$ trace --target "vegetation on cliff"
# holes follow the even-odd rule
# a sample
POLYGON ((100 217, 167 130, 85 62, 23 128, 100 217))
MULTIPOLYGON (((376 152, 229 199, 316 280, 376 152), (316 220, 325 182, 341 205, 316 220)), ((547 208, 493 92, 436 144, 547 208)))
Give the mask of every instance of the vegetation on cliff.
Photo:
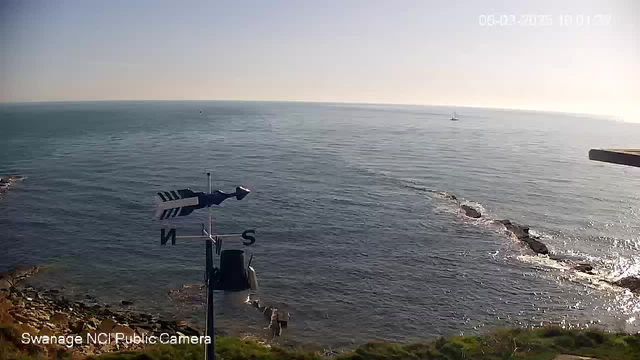
MULTIPOLYGON (((8 287, 0 287, 0 360, 17 359, 71 359, 130 360, 199 359, 204 357, 203 345, 99 345, 64 346, 57 344, 24 344, 24 334, 43 336, 59 335, 70 336, 86 335, 94 332, 134 334, 157 334, 162 333, 198 335, 198 331, 181 322, 156 319, 150 315, 110 310, 99 305, 89 306, 80 302, 72 302, 51 290, 40 292, 30 288, 17 289, 13 285, 19 280, 18 272, 6 280, 8 287)), ((614 360, 640 359, 640 334, 616 334, 594 329, 563 329, 559 327, 551 326, 537 329, 499 329, 483 335, 441 338, 424 343, 398 344, 383 342, 373 342, 338 353, 317 348, 295 348, 266 344, 257 339, 246 339, 231 337, 216 337, 216 358, 227 360, 256 359, 274 360, 279 359, 331 359, 335 360, 390 359, 437 359, 442 360, 481 359, 555 359, 558 354, 569 354, 614 360)))
MULTIPOLYGON (((280 359, 323 359, 346 360, 377 359, 381 360, 396 359, 437 359, 442 360, 481 359, 553 359, 560 354, 570 354, 593 357, 603 360, 623 360, 640 359, 640 335, 615 334, 594 330, 567 330, 557 327, 547 327, 539 329, 505 329, 493 331, 488 335, 441 338, 428 343, 396 344, 381 342, 374 342, 337 354, 325 354, 321 351, 298 350, 265 345, 255 340, 226 337, 219 337, 216 341, 216 350, 217 358, 226 360, 257 359, 271 360, 280 359)), ((159 345, 136 351, 107 353, 88 358, 98 360, 137 360, 202 359, 204 354, 202 345, 159 345)), ((5 325, 0 328, 0 359, 74 359, 78 357, 62 349, 47 352, 42 349, 21 344, 18 330, 5 325)))

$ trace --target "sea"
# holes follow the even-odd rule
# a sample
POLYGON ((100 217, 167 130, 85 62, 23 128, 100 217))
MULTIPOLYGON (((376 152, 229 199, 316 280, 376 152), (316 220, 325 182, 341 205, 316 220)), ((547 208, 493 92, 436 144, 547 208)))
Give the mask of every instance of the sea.
MULTIPOLYGON (((59 289, 72 300, 91 296, 117 309, 122 300, 133 301, 133 310, 205 324, 205 308, 201 301, 181 301, 168 296, 170 290, 204 282, 205 246, 203 240, 178 240, 175 245, 161 245, 161 229, 175 228, 178 236, 199 235, 207 216, 207 209, 166 221, 155 218, 156 192, 188 188, 194 191, 207 191, 207 172, 211 173, 213 189, 230 192, 240 185, 252 190, 241 202, 231 198, 212 210, 214 232, 233 235, 254 228, 256 241, 251 247, 231 239, 222 243, 222 249, 242 249, 258 274, 259 290, 251 297, 292 315, 280 341, 341 347, 373 340, 418 341, 445 335, 476 334, 502 327, 535 327, 553 323, 568 327, 594 327, 614 331, 640 332, 640 297, 608 283, 625 276, 640 275, 640 169, 588 160, 591 148, 627 148, 640 146, 640 124, 585 115, 460 107, 276 102, 204 101, 13 103, 0 105, 0 175, 24 175, 28 179, 0 195, 0 271, 16 265, 48 265, 47 270, 32 280, 34 286, 59 289), (575 272, 569 263, 533 253, 493 220, 506 219, 525 225, 546 244, 553 255, 594 266, 594 275, 575 272), (459 210, 459 203, 472 206, 484 213, 480 219, 468 219, 459 210), (449 121, 454 110, 460 121, 449 121)), ((258 311, 230 294, 215 292, 216 329, 228 335, 263 334, 268 323, 258 311)))

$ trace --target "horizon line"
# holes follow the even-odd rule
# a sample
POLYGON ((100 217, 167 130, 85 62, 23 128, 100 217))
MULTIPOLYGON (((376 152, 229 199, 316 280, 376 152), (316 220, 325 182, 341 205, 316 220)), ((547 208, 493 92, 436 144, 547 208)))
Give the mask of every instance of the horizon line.
POLYGON ((18 101, 8 102, 0 101, 0 105, 42 104, 79 103, 119 102, 252 102, 275 103, 300 103, 338 105, 383 105, 430 107, 454 107, 463 108, 482 109, 506 111, 533 112, 587 116, 605 117, 615 121, 621 121, 629 123, 635 123, 632 121, 620 120, 625 118, 624 116, 608 114, 579 112, 572 112, 556 110, 546 110, 515 107, 495 107, 479 105, 429 104, 393 103, 357 102, 323 101, 311 100, 258 100, 236 99, 102 99, 98 100, 56 100, 34 101, 18 101))

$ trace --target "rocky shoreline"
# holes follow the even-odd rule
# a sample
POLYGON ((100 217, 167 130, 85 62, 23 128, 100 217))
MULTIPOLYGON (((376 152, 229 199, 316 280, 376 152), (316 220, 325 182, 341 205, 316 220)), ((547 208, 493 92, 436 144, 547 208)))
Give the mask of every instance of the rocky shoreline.
POLYGON ((115 309, 95 303, 96 299, 88 295, 86 301, 70 301, 57 290, 38 290, 32 287, 22 287, 18 282, 38 272, 39 267, 31 267, 14 272, 13 277, 5 274, 0 285, 0 325, 4 327, 9 326, 16 329, 20 338, 12 340, 18 345, 39 352, 67 352, 84 356, 99 354, 112 351, 141 349, 148 345, 141 341, 121 341, 115 342, 116 334, 132 339, 136 336, 142 338, 154 336, 168 338, 172 336, 200 336, 203 331, 181 320, 163 319, 153 315, 125 310, 115 309), (71 347, 61 345, 23 344, 21 340, 24 333, 37 337, 66 336, 80 336, 83 344, 75 344, 71 347), (103 344, 85 341, 90 336, 94 338, 100 334, 103 344))
MULTIPOLYGON (((37 289, 23 284, 28 279, 36 275, 47 267, 35 266, 19 266, 11 271, 0 274, 0 338, 11 338, 16 346, 27 351, 42 353, 70 353, 81 357, 116 351, 131 350, 138 350, 155 343, 143 340, 155 337, 157 343, 167 343, 173 337, 204 337, 204 329, 178 319, 166 319, 155 315, 127 310, 133 303, 126 300, 121 301, 122 309, 100 304, 94 296, 87 295, 81 300, 70 300, 58 289, 37 289), (69 347, 56 344, 22 344, 24 334, 34 337, 80 337, 81 343, 69 347), (97 338, 100 342, 88 341, 97 338), (131 341, 138 337, 141 341, 131 341), (116 342, 117 335, 121 340, 116 342)), ((268 324, 266 328, 272 339, 280 336, 283 330, 287 328, 290 316, 288 312, 269 306, 262 305, 259 300, 246 301, 247 305, 255 308, 262 314, 268 324)), ((168 295, 172 300, 190 303, 192 299, 199 303, 204 297, 204 285, 186 285, 181 288, 168 291, 168 295)), ((267 340, 250 336, 245 336, 265 345, 267 340)), ((220 333, 216 330, 216 335, 225 335, 220 333)))
MULTIPOLYGON (((548 256, 553 260, 570 263, 572 269, 579 272, 594 275, 594 268, 591 264, 585 263, 574 263, 560 257, 554 255, 550 252, 545 244, 541 242, 539 237, 529 234, 529 226, 519 225, 506 219, 504 220, 493 220, 494 223, 502 225, 520 241, 527 245, 534 253, 548 256)), ((624 288, 636 294, 640 294, 640 277, 632 276, 628 276, 615 281, 611 281, 606 279, 600 279, 611 285, 624 288)), ((464 215, 469 218, 478 219, 482 217, 481 212, 469 205, 460 204, 458 199, 452 194, 447 197, 458 202, 459 208, 464 215)))

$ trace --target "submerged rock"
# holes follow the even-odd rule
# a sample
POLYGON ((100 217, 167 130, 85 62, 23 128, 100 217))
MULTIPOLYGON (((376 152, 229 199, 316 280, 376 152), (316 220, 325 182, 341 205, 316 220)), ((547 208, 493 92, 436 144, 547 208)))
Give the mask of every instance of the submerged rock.
POLYGON ((547 249, 546 245, 534 238, 527 236, 519 239, 524 242, 535 252, 539 254, 545 254, 543 255, 549 254, 548 247, 547 249))
POLYGON ((9 175, 11 176, 6 176, 0 177, 0 192, 4 192, 8 191, 9 187, 14 184, 19 183, 25 180, 27 178, 23 176, 9 175))
POLYGON ((8 176, 0 177, 0 183, 15 183, 24 181, 27 178, 24 176, 14 175, 10 175, 8 176))
POLYGON ((460 207, 464 212, 466 216, 473 218, 479 218, 482 216, 480 212, 472 207, 467 205, 461 205, 460 207))
POLYGON ((593 275, 593 269, 592 265, 584 263, 585 264, 579 264, 573 267, 572 269, 576 271, 582 272, 593 275))
POLYGON ((626 288, 635 293, 640 293, 640 278, 638 277, 630 276, 621 279, 617 281, 613 282, 614 285, 626 288))
POLYGON ((81 320, 76 320, 78 321, 70 322, 69 323, 69 328, 71 332, 72 333, 76 334, 82 332, 85 328, 85 322, 81 320))
POLYGON ((504 225, 506 229, 510 231, 521 241, 527 244, 535 253, 542 254, 549 254, 548 249, 545 244, 539 241, 537 237, 531 236, 529 233, 529 227, 513 223, 509 220, 497 220, 496 222, 504 225))
POLYGON ((10 269, 8 272, 0 273, 0 290, 4 290, 18 285, 27 279, 37 274, 40 270, 44 268, 43 266, 30 266, 20 265, 10 269))

